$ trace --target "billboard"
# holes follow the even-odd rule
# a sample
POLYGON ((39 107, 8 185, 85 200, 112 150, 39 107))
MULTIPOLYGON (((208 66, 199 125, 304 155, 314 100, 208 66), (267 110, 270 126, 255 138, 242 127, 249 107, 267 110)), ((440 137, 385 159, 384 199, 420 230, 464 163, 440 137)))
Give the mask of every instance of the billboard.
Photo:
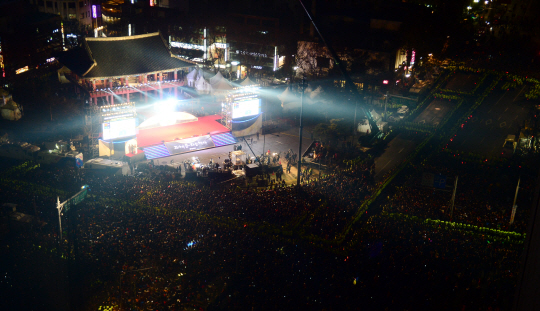
POLYGON ((251 98, 251 99, 234 102, 233 105, 232 118, 235 119, 254 115, 258 115, 261 111, 261 106, 260 102, 261 102, 259 98, 251 98))
POLYGON ((209 134, 204 136, 195 137, 169 142, 164 143, 167 148, 171 154, 178 154, 202 149, 215 147, 215 145, 209 134))
POLYGON ((102 126, 103 126, 103 140, 108 140, 136 135, 136 118, 131 118, 129 119, 125 119, 108 122, 104 122, 102 126))

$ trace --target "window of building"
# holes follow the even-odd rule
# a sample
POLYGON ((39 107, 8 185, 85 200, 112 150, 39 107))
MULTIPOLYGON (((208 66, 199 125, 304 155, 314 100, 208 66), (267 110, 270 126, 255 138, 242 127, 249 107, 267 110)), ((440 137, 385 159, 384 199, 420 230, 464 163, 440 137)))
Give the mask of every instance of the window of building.
POLYGON ((68 4, 68 8, 73 9, 77 8, 76 7, 76 6, 75 2, 69 2, 68 4))
POLYGON ((84 2, 83 1, 79 1, 79 8, 85 7, 84 6, 84 2))
POLYGON ((38 6, 39 6, 43 7, 44 5, 44 0, 38 0, 38 6))
POLYGON ((64 10, 68 9, 67 8, 66 4, 64 1, 63 6, 64 10))
POLYGON ((46 4, 47 7, 49 8, 53 8, 53 2, 51 1, 47 1, 46 4))
POLYGON ((84 19, 85 18, 85 14, 83 13, 82 12, 80 19, 84 19))

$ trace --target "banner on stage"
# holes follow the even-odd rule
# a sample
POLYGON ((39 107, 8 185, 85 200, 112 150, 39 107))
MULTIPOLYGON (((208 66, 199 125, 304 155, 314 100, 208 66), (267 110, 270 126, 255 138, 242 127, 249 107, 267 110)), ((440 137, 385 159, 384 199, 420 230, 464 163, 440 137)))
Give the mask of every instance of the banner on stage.
POLYGON ((204 136, 195 137, 169 142, 164 143, 167 148, 171 154, 177 154, 194 151, 207 148, 211 148, 215 147, 214 143, 209 134, 204 136))

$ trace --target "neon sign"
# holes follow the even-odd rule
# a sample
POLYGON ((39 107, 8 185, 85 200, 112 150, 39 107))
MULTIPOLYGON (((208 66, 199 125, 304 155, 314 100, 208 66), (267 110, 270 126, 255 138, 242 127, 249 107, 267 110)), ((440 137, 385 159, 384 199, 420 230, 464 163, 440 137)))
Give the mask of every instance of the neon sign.
POLYGON ((96 5, 92 5, 92 16, 93 18, 97 18, 97 7, 96 5))

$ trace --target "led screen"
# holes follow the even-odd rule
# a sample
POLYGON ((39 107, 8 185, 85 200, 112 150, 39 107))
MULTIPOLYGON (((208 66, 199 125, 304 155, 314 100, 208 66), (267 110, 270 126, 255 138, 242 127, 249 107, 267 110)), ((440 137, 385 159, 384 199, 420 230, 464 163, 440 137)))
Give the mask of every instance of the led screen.
POLYGON ((260 99, 256 98, 258 99, 252 99, 233 103, 233 116, 232 114, 233 119, 235 119, 259 114, 261 112, 260 105, 260 99))
POLYGON ((107 140, 124 137, 132 136, 136 136, 136 122, 135 118, 130 118, 132 119, 127 119, 109 122, 103 123, 103 140, 107 140))

